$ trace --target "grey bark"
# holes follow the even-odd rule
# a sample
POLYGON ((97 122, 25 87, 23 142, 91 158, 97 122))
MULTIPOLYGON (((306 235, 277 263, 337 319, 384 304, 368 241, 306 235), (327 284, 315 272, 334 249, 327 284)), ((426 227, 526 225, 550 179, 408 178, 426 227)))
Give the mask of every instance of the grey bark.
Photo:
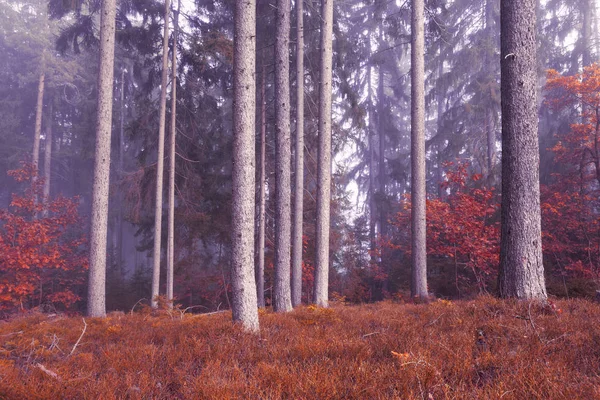
POLYGON ((161 89, 159 117, 158 146, 156 180, 155 213, 153 260, 152 286, 151 301, 152 307, 156 308, 158 304, 156 298, 159 294, 160 276, 161 243, 162 233, 162 218, 163 196, 163 180, 164 158, 164 142, 166 118, 166 93, 168 81, 168 31, 170 4, 170 0, 165 0, 164 17, 162 69, 161 89))
POLYGON ((582 26, 583 24, 582 34, 583 38, 582 59, 582 66, 584 67, 588 66, 592 64, 592 58, 591 54, 592 44, 592 40, 593 26, 592 21, 594 4, 592 2, 596 0, 582 0, 582 8, 581 12, 583 17, 582 26))
POLYGON ((266 151, 266 70, 263 56, 261 79, 261 109, 260 113, 261 117, 260 128, 260 164, 259 187, 259 216, 258 239, 258 263, 255 271, 256 277, 255 277, 257 288, 257 301, 258 307, 265 308, 264 289, 265 245, 266 200, 265 196, 266 176, 266 159, 265 155, 266 151))
POLYGON ((296 121, 295 162, 295 186, 294 209, 293 241, 292 252, 292 269, 291 286, 292 306, 296 307, 301 304, 302 286, 303 225, 304 175, 304 43, 303 8, 303 0, 296 0, 297 26, 297 98, 296 121))
POLYGON ((412 278, 411 293, 413 297, 424 297, 428 296, 427 283, 426 235, 426 171, 425 148, 425 128, 424 73, 424 0, 412 0, 412 13, 411 34, 412 38, 411 51, 411 183, 412 217, 411 223, 412 233, 412 278))
MULTIPOLYGON (((439 139, 436 148, 436 160, 437 164, 436 173, 438 198, 443 199, 444 191, 442 187, 443 177, 443 172, 441 150, 443 150, 443 144, 441 139, 439 139)), ((442 137, 443 133, 444 94, 438 88, 437 99, 437 136, 442 137)), ((442 53, 440 48, 440 61, 438 67, 438 79, 442 78, 444 71, 444 67, 442 53)))
POLYGON ((331 123, 332 101, 332 39, 333 17, 333 0, 322 0, 320 47, 320 66, 319 99, 318 134, 317 195, 316 252, 314 286, 314 303, 322 307, 328 307, 329 244, 330 228, 331 165, 331 141, 332 127, 331 123))
POLYGON ((176 128, 177 104, 177 39, 179 26, 178 21, 181 3, 181 0, 178 0, 178 9, 174 16, 173 48, 172 49, 171 102, 171 125, 169 165, 168 211, 168 230, 167 253, 167 286, 166 288, 167 302, 169 308, 173 308, 173 289, 174 267, 174 225, 175 193, 176 128))
POLYGON ((501 0, 501 79, 502 111, 502 184, 500 268, 498 284, 500 297, 514 297, 522 299, 543 299, 547 297, 545 288, 541 241, 539 173, 538 120, 536 82, 536 25, 535 0, 501 0))
MULTIPOLYGON (((47 115, 46 126, 45 141, 44 164, 44 180, 43 195, 44 199, 48 200, 50 196, 51 178, 51 163, 52 155, 53 133, 52 129, 53 117, 53 107, 51 102, 50 102, 48 111, 47 115)), ((47 215, 47 209, 43 212, 47 215)))
POLYGON ((100 37, 100 51, 98 85, 98 100, 96 130, 96 139, 91 221, 90 246, 90 257, 87 314, 92 317, 102 317, 106 315, 105 298, 106 256, 110 161, 113 89, 115 25, 116 9, 116 0, 103 0, 101 8, 100 37))
MULTIPOLYGON (((36 109, 33 149, 32 158, 32 162, 36 172, 39 174, 39 165, 40 143, 42 124, 43 102, 45 83, 46 55, 44 50, 42 54, 38 84, 36 107, 36 109)), ((32 180, 35 181, 38 176, 34 176, 32 180)))
MULTIPOLYGON (((490 104, 490 106, 486 108, 485 115, 485 124, 487 143, 487 172, 488 178, 492 178, 493 170, 496 159, 496 134, 494 124, 493 112, 490 104)), ((485 22, 489 40, 493 41, 494 39, 492 35, 492 28, 494 23, 493 16, 494 0, 486 0, 485 18, 485 22)), ((489 49, 486 53, 485 62, 483 67, 488 71, 493 71, 492 60, 489 49)))
POLYGON ((275 89, 276 143, 276 201, 275 224, 275 272, 273 302, 274 312, 286 312, 292 310, 291 297, 290 269, 291 261, 290 253, 291 245, 291 170, 290 103, 289 66, 290 7, 290 0, 277 0, 276 38, 275 49, 275 89))
MULTIPOLYGON (((124 175, 124 130, 125 108, 125 68, 121 72, 120 103, 119 139, 119 153, 117 173, 118 181, 121 183, 124 175)), ((120 189, 117 194, 118 202, 118 208, 116 229, 117 235, 115 250, 116 263, 118 276, 122 281, 123 277, 123 223, 124 219, 123 212, 123 195, 120 189)))
POLYGON ((373 111, 372 96, 372 67, 370 63, 367 72, 367 84, 368 90, 367 99, 368 111, 367 109, 368 119, 367 129, 369 152, 369 235, 371 255, 371 261, 375 262, 374 252, 376 248, 376 234, 375 230, 376 224, 375 184, 376 177, 375 174, 375 144, 374 131, 372 126, 374 117, 372 111, 373 111))
POLYGON ((241 323, 246 330, 258 333, 259 323, 257 305, 256 287, 252 265, 254 241, 255 166, 254 132, 255 120, 255 87, 256 9, 256 0, 235 0, 234 37, 234 89, 233 120, 234 142, 233 150, 232 221, 232 250, 231 259, 232 299, 232 310, 233 320, 241 323))

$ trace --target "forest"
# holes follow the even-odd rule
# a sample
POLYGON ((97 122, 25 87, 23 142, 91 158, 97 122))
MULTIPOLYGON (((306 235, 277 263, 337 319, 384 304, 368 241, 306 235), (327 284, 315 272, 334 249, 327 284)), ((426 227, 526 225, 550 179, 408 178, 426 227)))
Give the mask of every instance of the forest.
POLYGON ((600 5, 597 0, 194 0, 0 0, 0 398, 424 398, 598 398, 600 291, 600 5))

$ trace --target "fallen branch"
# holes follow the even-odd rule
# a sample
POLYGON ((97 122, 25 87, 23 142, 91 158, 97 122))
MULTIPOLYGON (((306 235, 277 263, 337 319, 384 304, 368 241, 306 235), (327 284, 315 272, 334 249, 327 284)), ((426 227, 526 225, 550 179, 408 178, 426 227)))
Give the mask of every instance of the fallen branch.
POLYGON ((381 332, 377 331, 379 332, 374 332, 362 335, 362 337, 363 339, 373 335, 379 334, 383 333, 381 332))
POLYGON ((21 331, 14 332, 2 335, 0 335, 0 337, 5 337, 14 335, 18 335, 23 333, 22 329, 21 331))
POLYGON ((37 363, 36 366, 38 368, 43 372, 51 377, 60 381, 62 381, 62 380, 59 375, 55 372, 46 368, 45 366, 39 363, 37 363))
POLYGON ((436 318, 430 322, 424 325, 423 326, 423 327, 427 327, 435 324, 445 313, 440 314, 437 318, 436 318))
POLYGON ((84 327, 80 336, 69 354, 70 357, 72 355, 79 344, 86 331, 87 327, 87 324, 84 318, 82 318, 84 325, 84 327))

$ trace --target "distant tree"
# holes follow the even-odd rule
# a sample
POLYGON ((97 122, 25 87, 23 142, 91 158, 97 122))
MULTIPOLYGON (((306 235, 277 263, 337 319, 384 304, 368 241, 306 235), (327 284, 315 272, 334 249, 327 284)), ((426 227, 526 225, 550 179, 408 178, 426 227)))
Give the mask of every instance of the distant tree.
POLYGON ((156 298, 159 294, 162 229, 163 188, 164 150, 164 142, 166 119, 166 98, 168 79, 168 37, 169 35, 168 26, 170 10, 170 0, 165 0, 164 13, 162 67, 159 117, 158 144, 156 178, 155 215, 153 258, 153 263, 152 286, 151 301, 152 307, 156 308, 158 305, 156 298))
POLYGON ((259 169, 259 205, 258 226, 257 261, 255 273, 255 277, 257 288, 257 297, 258 307, 265 307, 265 247, 265 239, 266 231, 265 227, 266 219, 266 130, 267 126, 266 113, 267 104, 266 97, 266 70, 264 57, 263 55, 261 74, 261 93, 260 97, 261 101, 260 118, 260 149, 259 160, 260 164, 259 169))
POLYGON ((233 150, 232 217, 231 242, 232 244, 231 259, 232 303, 233 320, 241 323, 245 329, 255 332, 259 330, 256 289, 252 265, 254 242, 255 158, 254 142, 255 90, 256 6, 255 0, 236 0, 234 18, 234 78, 233 128, 234 136, 233 150))
POLYGON ((424 82, 424 0, 412 0, 412 13, 411 34, 412 38, 411 51, 411 181, 412 215, 412 276, 411 293, 413 297, 428 297, 427 278, 426 222, 426 175, 425 142, 425 115, 424 82))
POLYGON ((322 0, 320 50, 319 98, 318 139, 317 194, 316 243, 314 287, 314 303, 322 307, 328 307, 329 244, 330 236, 331 168, 331 149, 332 119, 331 115, 332 109, 332 60, 333 0, 322 0))
POLYGON ((532 0, 501 0, 501 84, 502 106, 502 185, 500 266, 498 284, 500 296, 524 299, 546 299, 546 293, 542 252, 540 205, 538 124, 537 99, 536 50, 536 2, 532 0))
POLYGON ((292 310, 290 278, 291 222, 291 167, 290 100, 289 67, 290 6, 291 0, 277 0, 277 8, 275 54, 275 73, 276 155, 276 200, 275 223, 275 275, 273 297, 273 304, 275 312, 284 312, 292 310))
POLYGON ((90 244, 90 262, 87 315, 94 317, 104 317, 106 312, 106 265, 107 231, 109 185, 111 138, 113 89, 115 28, 116 8, 116 0, 103 0, 101 8, 100 37, 100 50, 98 84, 98 100, 96 130, 96 146, 95 155, 90 244))

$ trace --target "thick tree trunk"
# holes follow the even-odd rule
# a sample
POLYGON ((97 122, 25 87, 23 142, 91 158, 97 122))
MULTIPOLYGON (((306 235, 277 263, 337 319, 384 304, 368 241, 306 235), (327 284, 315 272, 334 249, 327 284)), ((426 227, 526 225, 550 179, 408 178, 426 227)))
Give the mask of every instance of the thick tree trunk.
POLYGON ((234 133, 232 182, 232 252, 231 256, 232 302, 232 310, 233 320, 240 322, 245 329, 254 332, 259 330, 256 289, 252 265, 254 244, 255 167, 254 131, 255 121, 255 87, 256 9, 256 0, 236 0, 235 5, 234 38, 234 83, 233 128, 234 133))
POLYGON ((258 261, 256 270, 257 300, 258 307, 265 308, 264 288, 265 280, 264 281, 265 261, 265 228, 266 200, 265 196, 266 176, 266 108, 267 104, 266 99, 266 70, 263 56, 261 79, 261 98, 260 147, 260 165, 259 188, 259 216, 258 239, 258 261))
POLYGON ((101 11, 100 36, 100 50, 98 88, 98 100, 96 130, 96 148, 95 153, 90 242, 90 263, 89 270, 87 314, 92 317, 102 317, 106 315, 105 298, 106 253, 110 163, 113 87, 115 25, 116 9, 116 0, 103 0, 101 11))
POLYGON ((333 0, 322 0, 320 48, 320 70, 318 132, 319 136, 318 145, 317 187, 316 255, 314 285, 314 296, 313 301, 319 306, 328 307, 329 244, 330 228, 331 173, 331 139, 332 127, 331 123, 332 101, 332 39, 333 17, 333 0))
POLYGON ((158 306, 156 297, 159 295, 161 250, 162 226, 163 190, 164 149, 164 142, 166 118, 166 93, 168 81, 168 39, 169 33, 168 29, 170 9, 170 0, 165 0, 163 40, 162 71, 159 119, 158 144, 156 180, 155 215, 153 262, 151 304, 154 309, 158 306))
POLYGON ((304 184, 304 38, 303 15, 303 0, 296 0, 297 24, 297 95, 296 130, 295 155, 295 186, 293 240, 292 269, 291 285, 292 305, 295 308, 301 304, 302 292, 302 266, 303 244, 303 216, 304 184))
POLYGON ((412 210, 412 278, 411 293, 413 297, 428 297, 427 282, 426 237, 426 174, 425 141, 424 60, 424 0, 412 0, 412 15, 411 34, 412 38, 411 51, 411 188, 412 210))
POLYGON ((275 49, 275 91, 276 99, 275 103, 276 125, 276 186, 275 243, 275 271, 273 304, 275 312, 286 312, 292 310, 291 297, 290 274, 291 259, 290 255, 291 245, 291 177, 290 102, 289 67, 290 4, 290 0, 277 0, 277 29, 275 49))
POLYGON ((500 269, 498 286, 500 297, 514 297, 524 299, 546 299, 546 293, 542 257, 540 215, 538 121, 536 82, 536 27, 535 0, 501 0, 501 83, 502 105, 502 188, 500 269))
POLYGON ((167 253, 167 286, 166 291, 168 307, 172 308, 173 304, 174 253, 174 232, 175 186, 176 134, 176 121, 177 111, 176 107, 177 95, 177 53, 178 19, 182 0, 178 0, 178 9, 174 16, 174 25, 172 55, 172 71, 171 80, 172 84, 171 99, 171 125, 169 165, 168 213, 168 230, 167 253))

